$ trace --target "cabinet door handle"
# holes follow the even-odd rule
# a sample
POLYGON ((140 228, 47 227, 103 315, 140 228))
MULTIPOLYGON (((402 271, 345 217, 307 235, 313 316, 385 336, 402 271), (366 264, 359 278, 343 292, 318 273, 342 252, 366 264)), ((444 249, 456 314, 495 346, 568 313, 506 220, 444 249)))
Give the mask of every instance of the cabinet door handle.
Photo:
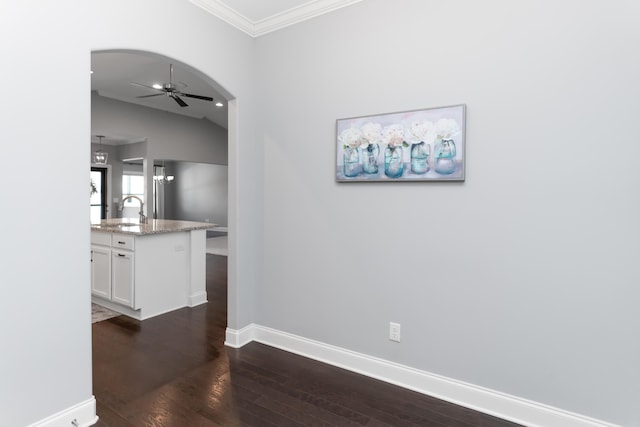
POLYGON ((116 243, 121 244, 125 244, 125 242, 123 241, 119 241, 116 243))
POLYGON ((123 254, 116 254, 120 257, 124 257, 127 255, 123 254))

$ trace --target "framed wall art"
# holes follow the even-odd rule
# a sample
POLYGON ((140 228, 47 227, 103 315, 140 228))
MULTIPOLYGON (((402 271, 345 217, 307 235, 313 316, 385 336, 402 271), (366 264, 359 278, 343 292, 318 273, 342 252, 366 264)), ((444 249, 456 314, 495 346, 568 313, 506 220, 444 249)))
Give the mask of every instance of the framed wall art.
POLYGON ((342 119, 338 119, 336 125, 337 152, 336 165, 336 181, 341 182, 399 181, 465 181, 465 123, 466 105, 458 105, 342 119))

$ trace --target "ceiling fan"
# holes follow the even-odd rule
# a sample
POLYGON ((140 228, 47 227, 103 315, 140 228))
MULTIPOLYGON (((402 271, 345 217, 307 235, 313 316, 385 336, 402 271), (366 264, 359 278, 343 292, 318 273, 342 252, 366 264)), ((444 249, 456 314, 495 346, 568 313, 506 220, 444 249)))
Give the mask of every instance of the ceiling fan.
POLYGON ((188 105, 185 101, 180 98, 180 96, 203 100, 206 101, 213 101, 212 97, 190 94, 182 92, 178 85, 173 83, 173 67, 170 63, 170 82, 161 85, 159 84, 152 86, 131 82, 130 83, 131 85, 138 86, 161 92, 149 95, 138 96, 135 98, 145 98, 163 95, 165 95, 171 98, 182 107, 187 107, 188 105))

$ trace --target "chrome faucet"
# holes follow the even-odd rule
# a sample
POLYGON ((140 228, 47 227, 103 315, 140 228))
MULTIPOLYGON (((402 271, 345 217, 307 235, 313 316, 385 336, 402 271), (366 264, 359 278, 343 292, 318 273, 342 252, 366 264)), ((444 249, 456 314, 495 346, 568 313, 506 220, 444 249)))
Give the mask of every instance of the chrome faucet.
POLYGON ((144 204, 142 200, 138 197, 134 195, 130 195, 123 198, 122 202, 122 206, 121 211, 124 207, 124 204, 126 200, 131 199, 135 199, 139 201, 140 205, 139 217, 139 221, 142 225, 147 223, 147 218, 144 214, 144 212, 143 208, 144 204))

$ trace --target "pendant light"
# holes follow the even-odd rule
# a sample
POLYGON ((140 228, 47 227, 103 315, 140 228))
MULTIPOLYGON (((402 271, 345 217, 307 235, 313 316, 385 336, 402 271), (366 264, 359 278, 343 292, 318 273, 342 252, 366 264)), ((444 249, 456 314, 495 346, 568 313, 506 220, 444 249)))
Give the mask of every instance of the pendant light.
POLYGON ((99 141, 99 149, 93 153, 93 163, 98 164, 106 164, 108 159, 108 154, 106 151, 102 150, 102 141, 103 135, 95 135, 98 137, 99 141))
POLYGON ((161 166, 155 166, 154 177, 154 179, 157 183, 162 184, 169 184, 174 180, 174 176, 172 175, 168 175, 166 174, 166 170, 164 165, 164 161, 163 161, 161 166))

